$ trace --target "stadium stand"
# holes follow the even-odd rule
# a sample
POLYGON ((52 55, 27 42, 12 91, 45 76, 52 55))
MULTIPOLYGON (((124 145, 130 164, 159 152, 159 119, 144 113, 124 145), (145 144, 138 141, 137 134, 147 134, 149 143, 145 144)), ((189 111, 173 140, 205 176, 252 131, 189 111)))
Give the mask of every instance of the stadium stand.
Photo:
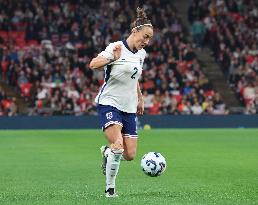
POLYGON ((247 0, 238 1, 236 0, 226 0, 224 1, 220 0, 214 1, 194 0, 189 8, 189 14, 188 12, 189 19, 193 25, 197 22, 205 28, 203 41, 200 44, 204 43, 210 47, 213 52, 214 57, 224 73, 229 84, 232 88, 241 102, 245 107, 244 114, 253 114, 258 113, 258 48, 257 50, 258 42, 258 5, 257 1, 247 0))
MULTIPOLYGON (((122 39, 128 35, 131 19, 134 15, 137 5, 137 1, 121 1, 89 1, 85 2, 75 0, 53 1, 35 1, 31 2, 23 0, 16 2, 8 0, 0 3, 0 14, 1 76, 9 85, 15 87, 18 93, 23 97, 30 107, 28 115, 96 115, 94 98, 103 82, 103 72, 93 72, 87 68, 90 60, 94 56, 110 42, 122 39)), ((155 28, 155 34, 151 44, 147 49, 148 57, 144 63, 144 72, 140 83, 145 97, 145 105, 146 113, 155 115, 160 114, 227 114, 228 112, 225 104, 222 100, 220 94, 216 92, 203 72, 190 43, 186 39, 186 34, 175 11, 168 0, 156 1, 148 0, 145 5, 145 10, 149 13, 155 28)))

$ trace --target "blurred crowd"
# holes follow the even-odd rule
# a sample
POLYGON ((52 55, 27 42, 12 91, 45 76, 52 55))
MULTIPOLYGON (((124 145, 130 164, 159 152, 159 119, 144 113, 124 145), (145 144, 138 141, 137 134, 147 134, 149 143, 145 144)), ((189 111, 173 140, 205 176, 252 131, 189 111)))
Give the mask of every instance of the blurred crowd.
POLYGON ((195 46, 201 47, 205 44, 209 45, 217 62, 218 62, 226 76, 228 82, 238 97, 245 107, 245 114, 253 114, 258 113, 258 1, 252 0, 193 0, 188 13, 189 20, 192 24, 192 34, 195 42, 195 46), (201 39, 197 37, 201 35, 201 39))
POLYGON ((0 116, 16 116, 18 113, 18 107, 16 102, 16 98, 14 97, 8 97, 2 87, 0 85, 0 116))
MULTIPOLYGON (((90 0, 86 2, 79 0, 45 1, 37 0, 31 1, 23 0, 19 1, 3 0, 0 4, 0 59, 2 76, 7 83, 15 88, 24 98, 30 106, 28 115, 96 115, 96 109, 94 99, 103 81, 103 71, 93 72, 88 68, 89 61, 94 57, 111 42, 127 38, 130 32, 130 24, 135 18, 138 1, 128 0, 113 1, 95 0, 90 0)), ((227 114, 227 109, 218 92, 215 91, 207 78, 204 74, 192 48, 191 44, 187 43, 185 34, 175 11, 168 0, 149 0, 145 2, 144 7, 154 26, 154 36, 147 50, 148 56, 144 63, 144 70, 140 82, 145 102, 145 113, 150 114, 227 114)))

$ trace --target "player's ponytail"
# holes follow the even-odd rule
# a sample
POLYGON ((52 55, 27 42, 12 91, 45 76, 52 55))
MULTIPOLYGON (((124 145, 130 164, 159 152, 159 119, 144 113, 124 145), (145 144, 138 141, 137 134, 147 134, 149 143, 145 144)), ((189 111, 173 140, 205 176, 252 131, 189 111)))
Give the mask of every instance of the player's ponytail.
POLYGON ((147 16, 143 8, 138 7, 137 10, 137 20, 143 19, 147 19, 148 20, 147 16))
POLYGON ((136 29, 138 30, 142 29, 143 26, 148 26, 152 27, 151 21, 148 18, 143 8, 139 8, 138 6, 137 11, 137 16, 136 20, 132 23, 132 27, 131 29, 137 28, 136 29))

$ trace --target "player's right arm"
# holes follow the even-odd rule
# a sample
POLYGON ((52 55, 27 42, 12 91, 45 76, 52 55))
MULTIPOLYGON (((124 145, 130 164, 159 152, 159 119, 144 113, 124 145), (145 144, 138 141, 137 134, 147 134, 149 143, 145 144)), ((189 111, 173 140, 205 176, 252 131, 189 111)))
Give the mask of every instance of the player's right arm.
POLYGON ((121 54, 121 45, 117 45, 113 46, 111 43, 105 50, 106 51, 102 51, 97 57, 92 59, 89 66, 90 69, 101 69, 105 66, 115 61, 120 58, 121 54))
POLYGON ((108 59, 104 57, 100 56, 97 56, 95 59, 94 57, 90 63, 89 68, 92 69, 101 69, 106 65, 112 63, 113 61, 112 59, 108 59))

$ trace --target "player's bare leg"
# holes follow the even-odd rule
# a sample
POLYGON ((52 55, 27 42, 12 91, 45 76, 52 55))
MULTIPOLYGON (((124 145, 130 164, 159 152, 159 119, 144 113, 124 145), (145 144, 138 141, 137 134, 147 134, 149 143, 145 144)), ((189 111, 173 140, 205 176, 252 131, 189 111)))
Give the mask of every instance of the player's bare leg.
POLYGON ((138 139, 135 137, 124 137, 123 143, 124 151, 123 157, 126 161, 130 161, 134 159, 136 155, 137 145, 138 139))

